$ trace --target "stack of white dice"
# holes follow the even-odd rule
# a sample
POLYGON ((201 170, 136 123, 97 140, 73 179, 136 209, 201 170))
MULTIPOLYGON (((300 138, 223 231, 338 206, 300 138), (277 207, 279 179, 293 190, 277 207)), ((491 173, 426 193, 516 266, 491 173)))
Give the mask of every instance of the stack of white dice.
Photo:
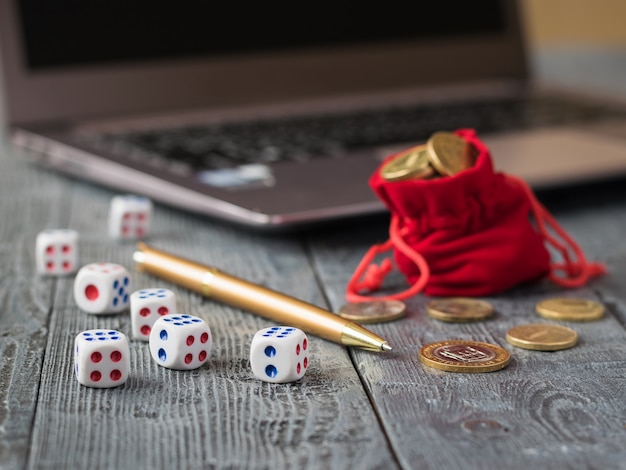
MULTIPOLYGON (((63 276, 76 273, 74 284, 74 297, 78 307, 87 313, 99 315, 118 313, 130 308, 133 339, 148 342, 152 358, 159 365, 167 368, 183 370, 197 369, 208 361, 212 347, 212 336, 209 324, 195 316, 177 312, 175 292, 162 288, 149 288, 131 292, 130 274, 124 266, 109 262, 89 263, 76 272, 79 261, 78 232, 67 229, 53 229, 39 232, 36 242, 36 265, 38 274, 52 276, 63 276)), ((80 332, 75 338, 74 359, 75 374, 79 383, 86 386, 100 388, 118 387, 128 380, 130 365, 130 351, 127 336, 116 330, 93 329, 80 332)), ((308 368, 308 339, 302 330, 286 326, 275 326, 258 331, 251 342, 250 362, 253 375, 266 382, 282 383, 300 380, 308 368)), ((140 239, 148 236, 152 210, 152 202, 144 197, 126 195, 114 197, 111 202, 108 222, 110 237, 117 239, 140 239)))

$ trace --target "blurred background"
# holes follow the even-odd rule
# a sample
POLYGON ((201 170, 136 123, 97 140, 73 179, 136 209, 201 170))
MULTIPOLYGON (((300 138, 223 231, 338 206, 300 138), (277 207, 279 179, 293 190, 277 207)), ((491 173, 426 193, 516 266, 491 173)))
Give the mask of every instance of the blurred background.
POLYGON ((602 94, 620 93, 626 97, 626 0, 519 0, 526 18, 527 36, 529 40, 533 72, 538 80, 573 86, 591 87, 602 94))

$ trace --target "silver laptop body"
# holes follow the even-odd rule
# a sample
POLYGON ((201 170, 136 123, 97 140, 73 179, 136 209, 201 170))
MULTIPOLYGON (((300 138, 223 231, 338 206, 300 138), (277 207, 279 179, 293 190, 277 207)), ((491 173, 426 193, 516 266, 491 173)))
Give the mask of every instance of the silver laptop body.
POLYGON ((215 5, 198 12, 183 3, 145 2, 150 12, 137 22, 140 11, 116 2, 92 2, 69 12, 65 3, 0 0, 0 47, 6 124, 12 143, 36 163, 121 191, 147 195, 157 202, 266 231, 296 228, 384 211, 366 182, 374 170, 389 153, 423 142, 431 131, 474 126, 491 146, 497 169, 514 172, 538 188, 626 173, 625 110, 606 106, 606 114, 593 102, 583 118, 572 123, 546 119, 546 124, 504 124, 509 112, 528 96, 540 96, 531 88, 519 11, 514 1, 430 2, 418 17, 399 2, 385 2, 386 11, 335 5, 335 11, 270 11, 272 7, 242 13, 215 5), (476 104, 507 115, 483 122, 476 104), (291 147, 301 141, 308 148, 289 151, 278 147, 276 139, 285 137, 291 147), (247 146, 245 155, 233 164, 227 161, 235 146, 247 146), (225 131, 231 138, 215 143, 217 131, 225 131), (173 141, 184 133, 184 145, 173 141), (597 158, 590 163, 590 150, 597 158))

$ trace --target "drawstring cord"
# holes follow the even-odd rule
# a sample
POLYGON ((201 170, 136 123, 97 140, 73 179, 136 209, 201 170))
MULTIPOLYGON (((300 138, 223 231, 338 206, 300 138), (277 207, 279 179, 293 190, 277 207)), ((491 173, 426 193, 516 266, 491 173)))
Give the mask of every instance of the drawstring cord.
POLYGON ((395 300, 400 300, 408 298, 419 293, 427 283, 430 276, 430 271, 427 263, 422 255, 406 244, 403 237, 407 234, 408 228, 399 229, 399 217, 393 214, 390 225, 390 238, 385 243, 372 246, 365 255, 355 270, 352 277, 348 283, 346 297, 347 301, 352 302, 395 300), (379 266, 374 263, 375 258, 379 255, 394 248, 394 247, 414 262, 421 274, 419 279, 408 289, 392 295, 372 297, 358 294, 362 291, 374 292, 380 289, 387 274, 392 271, 393 265, 390 259, 386 257, 379 266))
POLYGON ((525 181, 515 176, 507 175, 508 180, 522 188, 531 204, 531 208, 540 234, 555 249, 561 254, 564 262, 560 263, 550 263, 549 279, 555 283, 564 287, 573 288, 584 286, 590 278, 605 274, 607 271, 606 266, 600 263, 588 262, 581 248, 557 222, 545 207, 538 201, 533 192, 525 181), (566 243, 564 245, 550 234, 549 228, 566 243), (573 251, 575 259, 571 258, 569 250, 573 251), (558 276, 556 272, 563 272, 565 276, 558 276))

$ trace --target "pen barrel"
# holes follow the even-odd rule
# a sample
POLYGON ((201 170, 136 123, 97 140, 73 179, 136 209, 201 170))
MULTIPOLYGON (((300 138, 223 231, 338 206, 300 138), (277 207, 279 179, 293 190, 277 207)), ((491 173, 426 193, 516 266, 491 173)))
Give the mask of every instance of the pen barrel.
POLYGON ((315 335, 340 343, 342 339, 342 331, 348 321, 314 305, 264 287, 253 284, 217 270, 213 270, 205 273, 205 294, 209 297, 225 303, 257 314, 280 324, 296 327, 315 335))
POLYGON ((151 248, 140 242, 139 247, 141 251, 136 253, 137 269, 188 288, 210 298, 257 314, 280 324, 296 327, 312 334, 341 344, 379 351, 384 349, 384 340, 361 326, 314 305, 295 298, 222 272, 217 269, 189 260, 183 259, 151 248))

